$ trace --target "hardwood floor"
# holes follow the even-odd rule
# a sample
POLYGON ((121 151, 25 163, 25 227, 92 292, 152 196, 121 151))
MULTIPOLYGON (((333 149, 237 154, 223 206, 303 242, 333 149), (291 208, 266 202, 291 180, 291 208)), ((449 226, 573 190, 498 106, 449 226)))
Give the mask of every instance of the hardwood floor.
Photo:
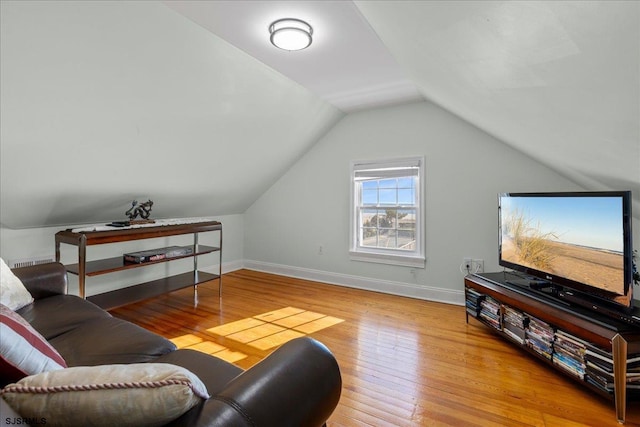
MULTIPOLYGON (((244 357, 234 363, 247 369, 273 351, 262 350, 212 332, 208 329, 282 308, 293 307, 345 320, 310 334, 330 348, 337 358, 343 376, 343 392, 338 406, 328 422, 329 426, 617 426, 613 403, 581 387, 574 381, 533 358, 494 334, 473 318, 466 325, 463 307, 370 292, 245 270, 224 274, 222 301, 218 297, 218 286, 216 281, 199 286, 197 306, 191 289, 182 290, 151 300, 113 310, 112 315, 131 321, 171 339, 185 336, 196 341, 210 342, 228 349, 221 353, 244 357)), ((627 406, 627 426, 640 426, 640 402, 629 402, 627 406)))

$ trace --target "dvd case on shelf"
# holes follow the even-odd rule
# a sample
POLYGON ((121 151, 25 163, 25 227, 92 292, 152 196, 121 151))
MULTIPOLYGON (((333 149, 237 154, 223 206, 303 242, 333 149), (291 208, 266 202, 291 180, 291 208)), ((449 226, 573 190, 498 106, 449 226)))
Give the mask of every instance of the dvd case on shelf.
POLYGON ((496 300, 488 296, 486 296, 480 303, 481 308, 479 316, 488 323, 488 324, 496 329, 501 330, 500 305, 496 300))
MULTIPOLYGON (((585 375, 585 380, 600 389, 608 393, 613 393, 614 385, 614 370, 613 357, 612 353, 601 349, 586 342, 585 357, 585 362, 586 366, 585 375)), ((636 390, 640 391, 640 354, 631 354, 627 356, 626 371, 626 386, 627 390, 636 390)))
POLYGON ((528 347, 538 354, 550 360, 552 359, 553 348, 554 330, 550 325, 532 316, 528 316, 529 320, 528 326, 525 330, 526 336, 525 341, 528 347))
POLYGON ((480 302, 484 299, 484 295, 470 288, 466 288, 466 293, 465 304, 467 313, 477 318, 479 314, 480 310, 480 302))
POLYGON ((144 263, 182 256, 193 254, 193 247, 189 246, 171 246, 169 247, 159 248, 155 249, 126 253, 123 256, 125 262, 132 263, 144 263))
POLYGON ((503 321, 503 332, 510 338, 520 344, 524 344, 526 337, 525 329, 528 322, 528 318, 524 313, 504 304, 503 321))
POLYGON ((581 339, 561 330, 556 330, 554 335, 553 352, 553 362, 561 368, 581 379, 584 379, 586 368, 585 360, 586 348, 587 343, 581 339))

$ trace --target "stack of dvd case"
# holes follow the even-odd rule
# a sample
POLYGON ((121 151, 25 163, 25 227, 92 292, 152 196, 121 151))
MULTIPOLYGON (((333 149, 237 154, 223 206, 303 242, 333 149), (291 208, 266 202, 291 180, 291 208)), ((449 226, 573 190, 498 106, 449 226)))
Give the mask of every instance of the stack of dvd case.
POLYGON ((489 296, 485 296, 485 297, 480 303, 481 308, 480 313, 480 317, 486 321, 489 325, 501 331, 500 312, 500 303, 495 300, 489 296))
POLYGON ((628 356, 627 365, 627 390, 633 390, 636 392, 640 393, 640 353, 628 356))
POLYGON ((524 344, 526 336, 525 329, 528 323, 528 317, 523 313, 511 307, 504 305, 503 326, 503 332, 510 338, 520 344, 524 344))
POLYGON ((525 341, 528 347, 538 354, 551 361, 553 350, 554 330, 550 325, 532 316, 529 316, 529 323, 525 331, 525 341))
POLYGON ((466 288, 466 295, 465 302, 467 313, 471 315, 476 318, 478 317, 480 310, 480 302, 484 299, 484 295, 478 292, 471 288, 466 288))
POLYGON ((594 346, 589 345, 586 350, 585 358, 586 362, 586 381, 600 389, 608 393, 613 393, 614 385, 613 359, 611 353, 600 349, 594 346))
POLYGON ((558 330, 555 333, 555 338, 553 348, 553 363, 560 368, 581 379, 584 379, 586 367, 585 360, 586 346, 586 342, 564 331, 558 330))
MULTIPOLYGON (((612 394, 614 390, 614 379, 613 358, 611 353, 588 344, 585 352, 586 368, 585 380, 589 383, 606 392, 612 394)), ((640 354, 633 354, 628 356, 626 365, 627 375, 626 387, 628 391, 640 391, 640 354)))

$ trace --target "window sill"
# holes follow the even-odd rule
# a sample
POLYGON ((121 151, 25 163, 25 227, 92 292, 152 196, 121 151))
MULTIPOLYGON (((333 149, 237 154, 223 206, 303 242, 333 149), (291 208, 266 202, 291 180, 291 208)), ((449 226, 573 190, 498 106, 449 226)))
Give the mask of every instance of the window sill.
POLYGON ((351 250, 350 252, 350 259, 353 261, 369 262, 417 268, 425 268, 426 258, 421 256, 375 253, 355 251, 351 250))

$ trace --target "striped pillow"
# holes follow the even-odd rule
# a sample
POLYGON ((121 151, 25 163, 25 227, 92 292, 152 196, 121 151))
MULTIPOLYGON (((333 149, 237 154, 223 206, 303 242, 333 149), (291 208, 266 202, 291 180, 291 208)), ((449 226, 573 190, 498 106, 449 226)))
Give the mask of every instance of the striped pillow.
POLYGON ((0 304, 0 372, 2 383, 16 382, 26 376, 48 371, 66 368, 66 363, 59 353, 25 320, 18 314, 4 305, 0 304))

